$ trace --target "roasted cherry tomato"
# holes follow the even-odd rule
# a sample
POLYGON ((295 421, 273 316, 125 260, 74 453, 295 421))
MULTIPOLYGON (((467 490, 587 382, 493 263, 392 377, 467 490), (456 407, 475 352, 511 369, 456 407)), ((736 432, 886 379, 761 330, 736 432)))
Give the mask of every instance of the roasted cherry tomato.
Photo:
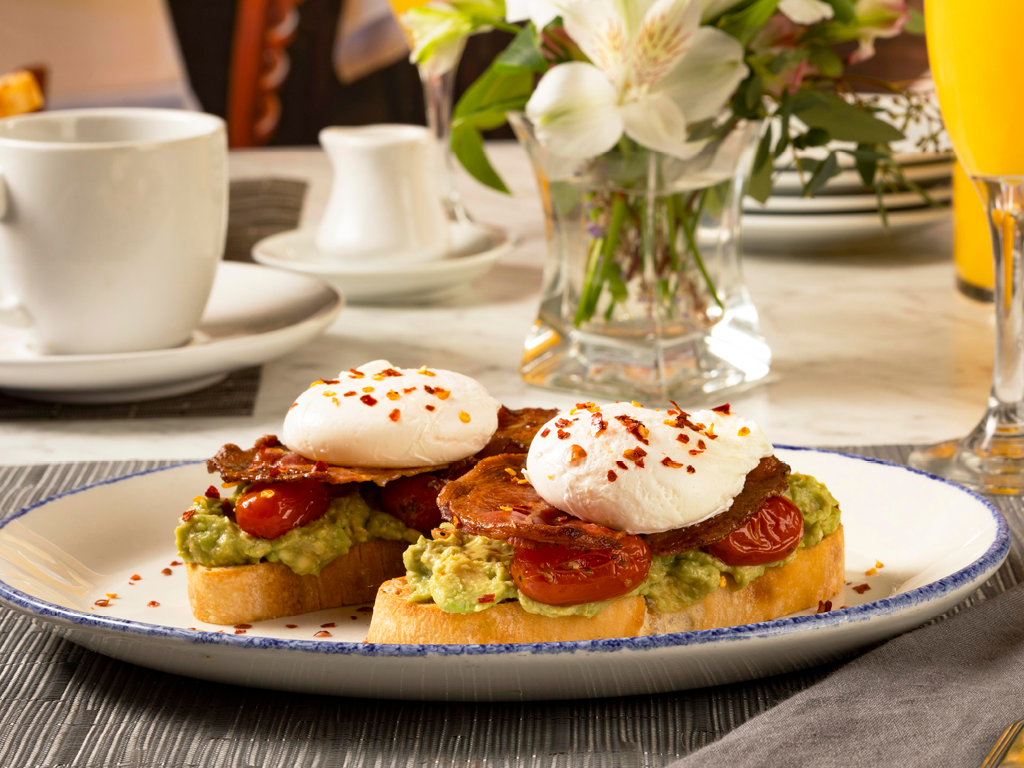
POLYGON ((773 497, 764 503, 746 523, 721 541, 705 546, 706 551, 731 566, 760 565, 773 562, 784 558, 797 547, 803 536, 803 517, 798 507, 785 497, 773 497))
POLYGON ((440 525, 442 519, 437 503, 438 496, 446 482, 431 474, 422 474, 416 476, 400 478, 386 484, 381 491, 381 502, 383 511, 395 516, 409 527, 425 533, 440 525))
POLYGON ((534 549, 520 548, 516 549, 510 570, 516 585, 527 596, 541 603, 558 606, 569 606, 606 600, 625 595, 642 582, 651 567, 652 559, 650 550, 640 537, 630 535, 623 539, 621 548, 614 550, 577 550, 555 545, 543 545, 534 549))
POLYGON ((266 539, 276 538, 294 528, 316 520, 327 511, 330 501, 327 484, 314 480, 304 480, 295 482, 268 484, 254 484, 239 499, 235 508, 235 517, 240 528, 251 535, 266 539))

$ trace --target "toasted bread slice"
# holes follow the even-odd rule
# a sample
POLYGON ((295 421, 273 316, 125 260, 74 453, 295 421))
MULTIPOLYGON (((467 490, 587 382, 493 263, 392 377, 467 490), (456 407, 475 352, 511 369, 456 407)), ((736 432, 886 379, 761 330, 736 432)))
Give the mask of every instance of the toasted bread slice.
POLYGON ((662 613, 652 606, 648 606, 648 617, 643 634, 662 634, 748 624, 766 621, 817 605, 841 592, 845 578, 844 533, 841 525, 837 531, 812 547, 799 550, 794 561, 784 566, 766 569, 764 574, 739 590, 726 587, 716 591, 697 604, 678 612, 662 613))
POLYGON ((299 576, 283 563, 263 562, 251 565, 215 567, 187 563, 188 594, 193 614, 199 620, 215 624, 230 625, 253 622, 372 601, 381 583, 405 572, 401 556, 408 544, 402 541, 371 540, 355 545, 346 555, 340 556, 323 568, 318 575, 299 576))
POLYGON ((385 582, 378 591, 367 642, 405 644, 520 643, 586 640, 688 631, 764 621, 817 605, 839 593, 844 585, 844 545, 842 526, 838 531, 811 548, 799 550, 794 561, 784 566, 767 569, 764 575, 738 590, 727 587, 718 590, 696 605, 682 611, 664 614, 649 606, 643 597, 628 598, 612 603, 598 617, 549 617, 526 613, 517 601, 508 601, 478 613, 468 614, 446 613, 432 603, 416 603, 408 600, 409 588, 404 577, 385 582))
POLYGON ((436 604, 412 602, 407 599, 410 589, 404 577, 385 582, 378 591, 367 641, 377 643, 418 644, 477 644, 547 642, 612 638, 639 634, 645 619, 645 603, 643 597, 631 597, 612 603, 598 617, 550 617, 527 613, 517 601, 507 601, 478 613, 464 614, 443 612, 436 604))

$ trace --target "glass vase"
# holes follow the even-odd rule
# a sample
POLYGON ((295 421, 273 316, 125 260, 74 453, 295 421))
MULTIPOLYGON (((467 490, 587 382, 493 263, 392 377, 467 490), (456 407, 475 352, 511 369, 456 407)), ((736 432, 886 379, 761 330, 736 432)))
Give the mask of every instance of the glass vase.
POLYGON ((526 340, 520 371, 526 382, 539 387, 585 393, 601 398, 642 400, 646 406, 675 400, 690 405, 722 400, 727 392, 760 380, 770 371, 771 351, 759 331, 758 317, 744 282, 740 244, 741 205, 762 125, 736 121, 711 132, 694 157, 684 159, 623 144, 598 158, 583 160, 555 156, 539 142, 531 122, 521 113, 509 113, 509 120, 532 162, 546 219, 547 253, 539 314, 526 340))

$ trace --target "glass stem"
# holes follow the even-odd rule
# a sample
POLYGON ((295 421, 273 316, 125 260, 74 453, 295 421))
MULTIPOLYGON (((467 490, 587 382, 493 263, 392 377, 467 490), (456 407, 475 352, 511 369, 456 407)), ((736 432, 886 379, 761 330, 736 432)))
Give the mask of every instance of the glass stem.
POLYGON ((458 62, 442 74, 430 73, 421 68, 420 73, 424 91, 427 122, 429 128, 437 140, 439 153, 438 174, 438 182, 448 219, 467 224, 470 220, 462 200, 454 185, 455 171, 454 157, 451 148, 451 129, 453 100, 455 77, 458 67, 458 62))
POLYGON ((1022 225, 1024 221, 1024 179, 980 178, 973 181, 987 209, 993 249, 995 284, 994 294, 996 318, 993 380, 988 412, 973 436, 977 440, 973 450, 980 455, 996 459, 1017 460, 1024 458, 1024 271, 1022 263, 1022 225))

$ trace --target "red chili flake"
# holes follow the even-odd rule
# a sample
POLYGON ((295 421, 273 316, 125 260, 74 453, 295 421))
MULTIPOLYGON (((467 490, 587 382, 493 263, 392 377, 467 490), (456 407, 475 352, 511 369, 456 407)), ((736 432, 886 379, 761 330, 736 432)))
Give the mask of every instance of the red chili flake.
POLYGON ((703 453, 703 451, 694 449, 692 449, 688 452, 691 456, 695 456, 699 455, 703 453))
POLYGON ((706 450, 706 445, 703 440, 698 440, 697 446, 701 451, 706 450))
POLYGON ((435 373, 428 370, 426 365, 422 366, 416 372, 426 376, 434 377, 435 373))
POLYGON ((194 516, 195 512, 195 508, 190 508, 183 513, 181 519, 184 521, 188 521, 194 516))
POLYGON ((181 561, 177 560, 172 560, 170 564, 172 566, 179 566, 185 564, 181 561))
POLYGON ((477 600, 478 604, 493 603, 495 600, 495 594, 491 593, 492 594, 487 594, 481 597, 477 600))
POLYGON ((433 395, 436 391, 435 388, 430 385, 424 385, 424 391, 429 394, 433 395))
POLYGON ((317 638, 323 638, 332 636, 330 632, 325 630, 321 630, 316 632, 313 636, 317 638))
POLYGON ((404 374, 392 368, 386 368, 378 373, 377 375, 383 377, 400 377, 404 374))
POLYGON ((562 429, 558 429, 556 434, 559 439, 563 440, 568 438, 572 435, 570 433, 562 429))
POLYGON ((298 406, 298 402, 294 402, 289 408, 289 410, 290 410, 298 406))
POLYGON ((357 609, 358 612, 372 612, 373 608, 368 606, 364 606, 357 609))
POLYGON ((365 377, 365 374, 353 368, 349 368, 350 378, 361 379, 365 377))
POLYGON ((627 470, 628 468, 624 461, 618 460, 615 462, 616 466, 623 470, 627 470))
POLYGON ((579 419, 574 419, 560 418, 555 422, 555 426, 563 428, 570 426, 570 425, 575 422, 579 419))
POLYGON ((435 406, 428 404, 426 406, 425 404, 425 409, 431 412, 435 410, 435 406))
POLYGON ((239 635, 246 634, 246 630, 242 629, 235 629, 233 634, 239 635))
POLYGON ((403 393, 408 394, 414 391, 415 391, 416 387, 414 385, 413 387, 403 388, 403 393))
POLYGON ((351 391, 344 393, 343 397, 352 397, 357 395, 357 391, 351 391))
POLYGON ((337 379, 319 379, 319 383, 326 385, 336 385, 341 382, 337 379))
POLYGON ((369 394, 364 395, 359 398, 361 402, 368 406, 374 406, 378 401, 369 394))
POLYGON ((609 482, 615 482, 617 479, 617 474, 612 470, 608 470, 607 474, 607 478, 609 482))
POLYGON ((649 435, 649 431, 643 423, 632 417, 623 414, 613 417, 622 424, 625 429, 643 444, 649 445, 647 438, 649 435))
POLYGON ((299 628, 298 627, 298 625, 290 624, 286 624, 285 627, 291 629, 299 628))
POLYGON ((313 469, 316 472, 324 472, 328 471, 329 467, 325 461, 320 460, 315 463, 313 469))
POLYGON ((728 415, 731 413, 730 409, 730 405, 731 404, 727 403, 720 406, 711 409, 712 411, 717 412, 728 415))
POLYGON ((676 440, 684 444, 688 444, 690 439, 688 435, 682 433, 676 436, 676 440))
POLYGON ((101 607, 107 607, 110 603, 109 599, 103 598, 95 601, 94 605, 101 607))
POLYGON ((643 458, 640 458, 636 460, 635 465, 637 468, 643 468, 645 467, 643 458))
POLYGON ((591 419, 592 425, 597 429, 594 433, 594 437, 599 437, 607 429, 608 425, 607 421, 604 420, 600 412, 596 412, 592 414, 591 419))
POLYGON ((744 426, 738 430, 738 436, 746 436, 750 434, 750 432, 749 428, 744 426))
POLYGON ((695 468, 691 465, 687 465, 686 469, 688 474, 693 474, 696 472, 695 468))
POLYGON ((220 499, 220 492, 215 486, 211 485, 207 489, 204 494, 206 498, 215 499, 220 499))
POLYGON ((389 415, 389 419, 394 422, 399 421, 401 414, 400 410, 396 408, 391 411, 389 415))
POLYGON ((862 594, 871 589, 869 584, 865 583, 865 584, 854 586, 853 590, 859 594, 862 594))
POLYGON ((331 623, 326 623, 319 626, 324 629, 328 628, 332 628, 336 627, 336 623, 334 622, 329 622, 331 623))
POLYGON ((192 631, 197 631, 197 628, 193 627, 189 627, 188 629, 192 631))
POLYGON ((234 625, 234 629, 239 629, 244 630, 252 628, 252 624, 248 624, 242 623, 243 624, 234 625))
POLYGON ((623 457, 628 460, 636 462, 639 459, 641 459, 647 455, 646 451, 643 449, 638 447, 636 448, 628 449, 623 452, 623 457))
POLYGON ((575 408, 581 410, 586 410, 592 413, 596 411, 597 407, 594 402, 586 402, 584 403, 576 403, 575 408))
POLYGON ((172 575, 173 572, 172 572, 170 568, 165 568, 160 571, 164 575, 172 575))
POLYGON ((156 601, 150 601, 147 603, 147 607, 155 608, 160 606, 160 603, 156 601))
POLYGON ((142 579, 141 575, 135 574, 134 574, 129 578, 133 581, 138 581, 142 579))
POLYGON ((684 465, 680 463, 673 460, 667 456, 666 456, 661 460, 661 464, 667 467, 674 468, 682 468, 684 465))
POLYGON ((540 434, 541 439, 542 438, 546 438, 550 433, 550 428, 545 428, 540 434))
POLYGON ((818 601, 818 607, 816 613, 819 614, 831 611, 832 609, 832 601, 818 601))
POLYGON ((582 447, 574 443, 571 447, 571 453, 570 460, 574 462, 586 457, 587 453, 582 447))

